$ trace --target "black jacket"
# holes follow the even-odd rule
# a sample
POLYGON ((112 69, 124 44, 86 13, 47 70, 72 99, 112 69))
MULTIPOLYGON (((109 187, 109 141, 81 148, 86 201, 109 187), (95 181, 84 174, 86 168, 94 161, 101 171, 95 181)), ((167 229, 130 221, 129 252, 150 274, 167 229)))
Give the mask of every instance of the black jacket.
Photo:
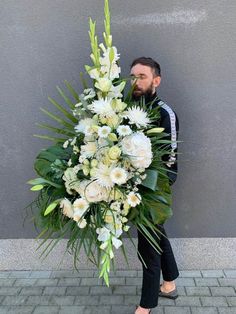
POLYGON ((179 125, 179 121, 176 112, 168 105, 158 97, 156 93, 155 94, 151 96, 151 98, 146 99, 146 103, 152 101, 157 97, 157 98, 153 104, 152 102, 152 108, 155 108, 157 106, 161 106, 160 111, 161 119, 155 124, 159 127, 161 127, 165 128, 164 132, 169 134, 166 138, 171 140, 173 141, 171 145, 170 146, 171 154, 162 156, 163 161, 167 162, 166 164, 166 168, 170 170, 176 172, 174 173, 168 171, 167 173, 169 178, 170 184, 171 185, 176 181, 177 177, 178 170, 177 161, 177 154, 178 149, 176 141, 178 140, 179 125))

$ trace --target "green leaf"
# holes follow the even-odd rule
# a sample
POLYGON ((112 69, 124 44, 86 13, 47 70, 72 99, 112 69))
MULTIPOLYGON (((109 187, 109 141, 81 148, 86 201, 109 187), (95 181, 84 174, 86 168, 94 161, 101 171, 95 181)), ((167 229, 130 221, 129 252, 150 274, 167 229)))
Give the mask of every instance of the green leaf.
POLYGON ((73 96, 76 101, 79 102, 79 96, 70 83, 66 80, 64 81, 67 88, 73 96))
POLYGON ((62 199, 59 199, 55 201, 49 205, 46 209, 44 213, 44 216, 48 215, 50 213, 56 208, 58 204, 61 200, 62 199))
POLYGON ((157 170, 147 169, 145 172, 146 175, 147 173, 146 179, 142 181, 141 185, 142 185, 154 191, 156 190, 156 186, 158 177, 158 173, 157 170))
POLYGON ((68 139, 66 138, 60 138, 54 137, 43 135, 33 134, 33 136, 39 138, 48 140, 52 141, 56 143, 60 143, 59 142, 63 143, 68 139))
POLYGON ((68 129, 73 130, 74 130, 74 125, 71 124, 66 121, 58 116, 54 114, 43 108, 40 108, 41 112, 42 111, 51 118, 56 121, 60 124, 61 124, 67 127, 68 129))
POLYGON ((58 103, 53 99, 50 97, 48 97, 49 101, 60 111, 70 120, 74 123, 77 123, 78 121, 78 119, 77 119, 69 112, 58 103))
POLYGON ((69 137, 74 137, 76 134, 76 132, 71 132, 71 130, 69 130, 58 128, 53 127, 49 125, 45 124, 36 123, 36 125, 42 128, 47 129, 56 133, 66 135, 69 137))
POLYGON ((34 191, 38 191, 44 188, 44 185, 40 184, 38 185, 36 185, 30 188, 30 190, 34 191))

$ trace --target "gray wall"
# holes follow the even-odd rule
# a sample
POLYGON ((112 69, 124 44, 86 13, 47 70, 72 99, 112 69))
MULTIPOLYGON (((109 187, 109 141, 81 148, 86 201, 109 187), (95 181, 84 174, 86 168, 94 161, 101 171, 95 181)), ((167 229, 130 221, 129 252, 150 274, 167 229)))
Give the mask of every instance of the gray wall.
MULTIPOLYGON (((180 123, 180 139, 184 141, 178 148, 182 154, 179 159, 179 176, 173 188, 174 198, 174 217, 167 223, 170 237, 235 237, 236 173, 235 159, 236 149, 235 140, 236 136, 235 75, 235 23, 236 4, 234 0, 185 1, 135 0, 111 0, 112 30, 114 42, 121 54, 121 65, 125 76, 128 72, 128 66, 135 57, 146 55, 157 59, 161 63, 163 76, 159 95, 177 111, 180 123)), ((36 176, 33 170, 33 162, 40 149, 50 145, 50 142, 34 138, 31 134, 44 133, 34 123, 49 121, 38 107, 53 109, 47 99, 48 95, 59 100, 55 85, 63 86, 63 80, 67 79, 80 91, 79 71, 83 71, 83 65, 90 62, 89 57, 90 51, 88 35, 88 17, 92 16, 97 22, 99 35, 103 27, 103 0, 61 0, 53 1, 13 0, 7 1, 1 0, 0 21, 0 114, 1 180, 0 197, 0 238, 33 238, 36 234, 31 222, 22 227, 23 219, 22 208, 35 197, 24 182, 36 176)))

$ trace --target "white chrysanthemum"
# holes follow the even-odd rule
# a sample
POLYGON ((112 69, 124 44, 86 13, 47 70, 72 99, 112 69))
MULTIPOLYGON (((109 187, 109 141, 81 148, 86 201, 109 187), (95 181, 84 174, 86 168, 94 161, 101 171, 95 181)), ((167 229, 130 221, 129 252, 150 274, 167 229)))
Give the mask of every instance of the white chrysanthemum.
POLYGON ((62 208, 62 211, 64 215, 70 218, 73 218, 74 213, 73 211, 73 207, 70 201, 66 198, 62 199, 64 200, 61 200, 60 204, 60 208, 62 208))
POLYGON ((110 237, 110 230, 105 227, 101 228, 97 228, 96 231, 96 232, 98 235, 98 240, 102 242, 103 242, 107 241, 110 237))
POLYGON ((87 144, 83 145, 81 145, 81 155, 86 158, 89 157, 91 157, 96 153, 97 149, 97 143, 95 142, 88 142, 87 144))
POLYGON ((136 205, 140 204, 141 200, 141 197, 139 193, 130 192, 127 197, 127 201, 130 206, 133 207, 138 206, 136 205))
POLYGON ((151 122, 147 115, 147 112, 146 112, 141 108, 137 106, 134 106, 130 108, 125 112, 125 117, 129 119, 131 124, 135 124, 138 127, 147 127, 147 125, 151 122))
POLYGON ((123 168, 117 167, 113 169, 112 169, 110 173, 110 177, 113 183, 115 183, 119 185, 124 184, 127 180, 127 173, 123 168))
POLYGON ((132 132, 131 128, 127 125, 120 125, 117 129, 118 134, 121 136, 126 136, 131 134, 132 132))
POLYGON ((107 138, 107 137, 111 131, 111 128, 108 126, 101 126, 103 127, 99 127, 98 132, 98 136, 102 138, 107 138))
POLYGON ((102 117, 109 117, 114 115, 115 113, 111 105, 111 100, 109 100, 106 98, 106 99, 95 100, 92 104, 88 105, 88 109, 92 111, 94 113, 98 114, 102 117))
POLYGON ((112 168, 102 163, 98 163, 100 164, 98 165, 95 177, 98 184, 103 187, 110 188, 114 186, 114 182, 112 182, 110 175, 112 168))
POLYGON ((136 132, 132 134, 123 138, 121 142, 121 147, 124 154, 128 155, 131 163, 135 168, 148 168, 150 165, 152 161, 152 156, 151 143, 150 139, 141 132, 136 132))
POLYGON ((107 201, 109 197, 109 190, 101 186, 95 181, 83 180, 80 184, 80 185, 77 191, 86 201, 90 203, 94 203, 103 201, 107 201))
POLYGON ((74 128, 76 132, 80 132, 85 134, 85 130, 93 125, 95 125, 95 121, 93 119, 89 118, 85 118, 85 119, 80 120, 77 126, 74 127, 76 128, 74 128))

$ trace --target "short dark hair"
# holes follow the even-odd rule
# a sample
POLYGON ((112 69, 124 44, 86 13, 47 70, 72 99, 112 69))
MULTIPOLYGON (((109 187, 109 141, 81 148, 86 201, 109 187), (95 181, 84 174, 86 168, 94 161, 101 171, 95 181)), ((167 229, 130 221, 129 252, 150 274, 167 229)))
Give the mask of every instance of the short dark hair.
POLYGON ((153 70, 155 75, 157 76, 161 76, 161 71, 160 64, 151 58, 149 57, 139 57, 132 61, 131 68, 137 64, 141 64, 147 66, 148 66, 153 70))

